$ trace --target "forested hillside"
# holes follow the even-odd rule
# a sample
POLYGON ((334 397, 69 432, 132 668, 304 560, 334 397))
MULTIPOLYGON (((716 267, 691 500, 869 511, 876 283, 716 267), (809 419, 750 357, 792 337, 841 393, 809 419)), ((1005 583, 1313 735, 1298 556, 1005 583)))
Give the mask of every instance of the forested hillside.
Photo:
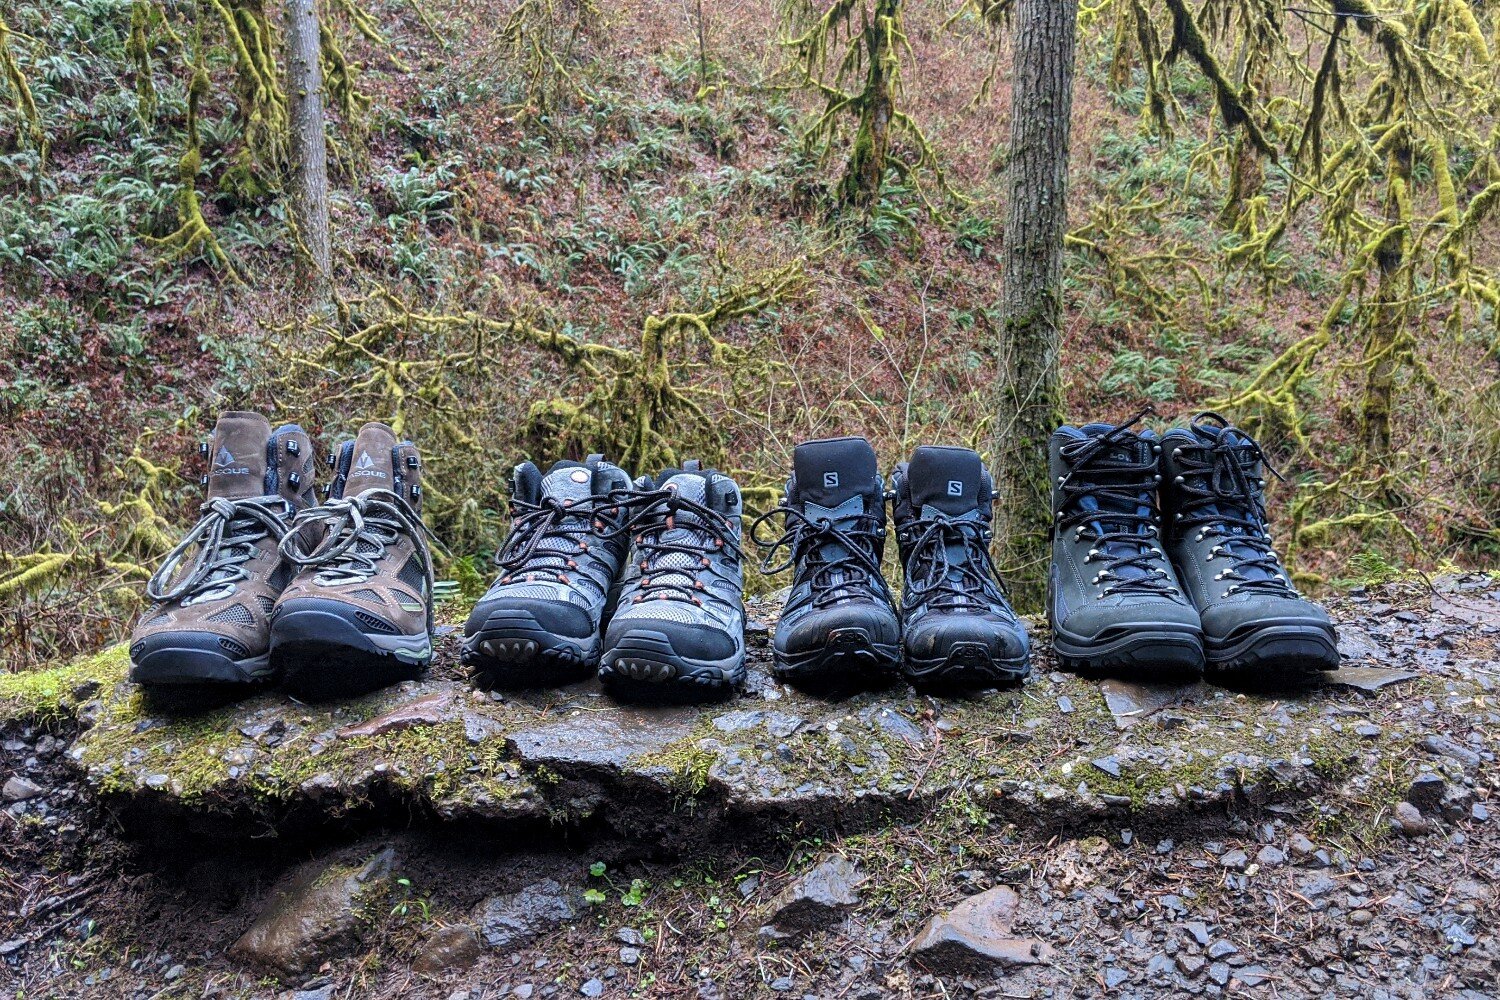
MULTIPOLYGON (((299 170, 281 7, 252 0, 13 0, 0 14, 0 453, 10 484, 0 497, 0 625, 6 670, 20 670, 118 638, 140 605, 140 584, 192 516, 199 496, 197 446, 217 409, 253 406, 331 443, 373 418, 410 433, 429 456, 429 520, 452 554, 438 569, 472 595, 487 579, 511 465, 601 451, 640 473, 698 455, 737 474, 753 509, 771 504, 796 440, 830 432, 866 433, 889 464, 924 440, 969 443, 999 461, 1013 429, 1015 350, 1002 316, 1014 10, 1008 2, 639 0, 339 0, 319 5, 327 111, 329 275, 294 221, 299 170)), ((1079 13, 1059 375, 1068 420, 1117 420, 1149 402, 1164 419, 1219 408, 1259 434, 1284 478, 1270 487, 1286 556, 1309 588, 1493 564, 1500 547, 1500 342, 1498 336, 1500 8, 1474 0, 1311 3, 1295 10, 1248 0, 1102 2, 1079 13)), ((1023 580, 1036 571, 1023 550, 1001 570, 1023 580)))

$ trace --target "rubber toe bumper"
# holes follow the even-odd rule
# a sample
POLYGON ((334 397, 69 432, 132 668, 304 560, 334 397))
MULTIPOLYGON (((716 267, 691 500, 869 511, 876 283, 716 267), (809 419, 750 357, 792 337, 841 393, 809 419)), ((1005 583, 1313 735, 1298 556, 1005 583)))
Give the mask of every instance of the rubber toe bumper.
POLYGON ((274 674, 267 653, 252 655, 235 641, 208 631, 157 632, 137 641, 130 648, 130 680, 146 686, 223 685, 254 685, 268 682, 274 674))
POLYGON ((366 633, 336 609, 341 606, 329 601, 292 602, 278 610, 273 623, 270 654, 272 666, 280 672, 284 688, 295 697, 311 701, 353 696, 420 676, 433 653, 429 634, 410 636, 366 633))

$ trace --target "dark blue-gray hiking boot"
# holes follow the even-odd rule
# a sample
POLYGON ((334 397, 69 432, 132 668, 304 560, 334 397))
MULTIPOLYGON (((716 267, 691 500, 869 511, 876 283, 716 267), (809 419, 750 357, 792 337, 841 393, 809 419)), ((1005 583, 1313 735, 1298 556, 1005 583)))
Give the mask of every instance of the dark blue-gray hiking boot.
POLYGON ((1048 604, 1055 653, 1062 668, 1089 673, 1108 673, 1148 680, 1177 680, 1200 676, 1204 662, 1202 631, 1197 610, 1183 592, 1160 541, 1156 499, 1160 445, 1153 431, 1131 431, 1147 410, 1122 423, 1059 427, 1048 442, 1054 518, 1048 604))
POLYGON ((743 582, 741 544, 742 498, 731 477, 689 461, 656 477, 637 480, 633 494, 620 496, 625 513, 616 531, 632 545, 617 608, 606 630, 599 677, 612 694, 645 700, 688 701, 729 697, 745 678, 743 582))
POLYGON ((629 542, 614 530, 619 507, 609 494, 632 486, 628 473, 595 455, 583 462, 559 461, 545 475, 529 461, 515 467, 510 505, 512 527, 495 558, 502 571, 467 619, 461 657, 482 686, 553 686, 582 679, 596 671, 602 649, 602 627, 612 609, 629 542))
POLYGON ((1338 669, 1337 635, 1324 609, 1300 596, 1274 548, 1267 524, 1263 473, 1264 457, 1258 443, 1214 413, 1196 416, 1188 429, 1172 429, 1162 437, 1162 509, 1165 521, 1167 549, 1183 587, 1201 615, 1209 673, 1248 684, 1270 684, 1300 680, 1319 671, 1338 669))
POLYGON ((880 570, 886 536, 885 492, 871 445, 861 437, 808 441, 794 449, 793 471, 783 504, 757 519, 751 530, 772 516, 783 517, 784 534, 773 542, 754 539, 766 556, 761 569, 770 575, 794 567, 793 583, 773 636, 774 672, 784 680, 808 687, 844 688, 886 683, 901 662, 901 625, 891 592, 880 570), (779 565, 771 565, 783 547, 788 559, 779 565))
POLYGON ((1029 638, 1002 591, 990 554, 992 481, 978 454, 968 448, 925 446, 916 449, 909 463, 900 464, 892 476, 895 528, 905 579, 902 597, 904 672, 911 681, 955 686, 988 687, 1020 681, 1029 671, 1029 638))

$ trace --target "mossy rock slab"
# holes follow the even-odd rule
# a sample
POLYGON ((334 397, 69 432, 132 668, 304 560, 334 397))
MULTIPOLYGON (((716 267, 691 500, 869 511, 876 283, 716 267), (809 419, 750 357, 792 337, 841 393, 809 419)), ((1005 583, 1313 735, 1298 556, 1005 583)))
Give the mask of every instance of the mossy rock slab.
MULTIPOLYGON (((1145 690, 1052 672, 1044 654, 1025 685, 966 698, 934 698, 901 685, 840 700, 814 698, 773 681, 763 634, 755 635, 748 692, 729 704, 657 709, 616 704, 593 683, 497 698, 469 689, 452 662, 452 636, 432 677, 334 705, 306 706, 273 691, 209 709, 168 711, 126 681, 122 647, 50 672, 0 679, 0 718, 78 719, 82 728, 69 754, 92 788, 127 826, 143 834, 284 837, 342 827, 416 822, 469 824, 505 837, 526 828, 629 836, 646 851, 688 835, 781 836, 811 831, 851 830, 916 814, 942 802, 1035 830, 1093 824, 1172 825, 1198 813, 1303 803, 1310 794, 1369 768, 1370 743, 1357 731, 1373 695, 1335 684, 1288 696, 1238 693, 1204 685, 1145 690)), ((1359 648, 1349 652, 1365 666, 1412 667, 1417 676, 1373 696, 1397 699, 1455 689, 1434 650, 1432 621, 1359 623, 1359 648)), ((1387 750, 1404 754, 1410 746, 1391 739, 1387 750)), ((1348 622, 1359 607, 1337 605, 1348 622)), ((1465 662, 1444 648, 1447 665, 1465 662)))

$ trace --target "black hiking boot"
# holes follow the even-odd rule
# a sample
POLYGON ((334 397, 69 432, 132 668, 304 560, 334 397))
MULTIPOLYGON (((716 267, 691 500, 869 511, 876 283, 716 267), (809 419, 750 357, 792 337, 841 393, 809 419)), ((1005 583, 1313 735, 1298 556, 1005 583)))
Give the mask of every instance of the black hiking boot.
POLYGON ((596 671, 602 647, 602 629, 618 595, 617 583, 626 557, 629 539, 615 531, 619 500, 609 493, 631 489, 630 477, 597 454, 583 462, 559 461, 544 475, 528 461, 514 468, 511 504, 512 527, 495 558, 502 572, 468 617, 461 656, 479 684, 492 687, 551 686, 581 680, 596 671))
POLYGON ((902 597, 904 672, 912 682, 958 687, 991 687, 1021 681, 1029 671, 1029 638, 1005 597, 990 557, 992 481, 978 454, 968 448, 923 446, 916 449, 909 463, 900 464, 892 476, 894 519, 905 579, 902 597))
POLYGON ((1153 431, 1129 429, 1150 411, 1144 411, 1123 423, 1060 427, 1049 440, 1049 457, 1054 518, 1048 605, 1054 650, 1063 669, 1094 674, 1111 674, 1149 681, 1189 680, 1201 675, 1204 663, 1202 631, 1197 611, 1182 590, 1160 542, 1156 498, 1160 445, 1153 431))
POLYGON ((1253 687, 1295 683, 1339 666, 1336 633, 1325 610, 1300 595, 1274 549, 1267 525, 1263 474, 1264 456, 1257 442, 1215 413, 1196 416, 1188 429, 1173 429, 1162 437, 1162 509, 1165 519, 1167 548, 1181 583, 1197 609, 1202 623, 1209 673, 1215 679, 1253 687))
POLYGON ((733 694, 746 678, 741 537, 742 498, 731 477, 688 460, 682 470, 667 469, 654 480, 644 477, 636 482, 636 492, 623 500, 627 513, 616 532, 632 541, 629 565, 622 581, 618 606, 606 629, 599 678, 613 695, 632 699, 681 702, 723 699, 733 694))
POLYGON ((772 574, 795 566, 792 586, 773 637, 774 670, 778 677, 801 686, 836 690, 888 683, 901 662, 901 623, 889 587, 880 570, 886 535, 885 495, 872 446, 863 438, 849 437, 806 442, 794 449, 794 469, 783 504, 757 519, 751 530, 773 515, 782 516, 785 533, 774 542, 754 539, 765 554, 762 570, 772 574), (786 547, 789 559, 780 565, 770 565, 779 549, 786 547))
POLYGON ((308 435, 292 424, 273 431, 264 416, 249 412, 226 412, 220 416, 211 440, 204 449, 210 468, 203 481, 208 491, 199 522, 183 538, 146 585, 152 603, 131 633, 131 680, 146 686, 248 686, 274 679, 269 655, 271 611, 293 573, 277 550, 295 515, 315 503, 315 457, 308 435))
POLYGON ((336 477, 324 504, 300 513, 282 543, 282 554, 300 570, 276 602, 271 631, 271 654, 288 692, 306 701, 351 696, 419 676, 432 657, 433 569, 426 528, 421 519, 420 457, 411 441, 399 441, 392 429, 383 423, 365 423, 354 441, 344 443, 336 460, 336 477))

